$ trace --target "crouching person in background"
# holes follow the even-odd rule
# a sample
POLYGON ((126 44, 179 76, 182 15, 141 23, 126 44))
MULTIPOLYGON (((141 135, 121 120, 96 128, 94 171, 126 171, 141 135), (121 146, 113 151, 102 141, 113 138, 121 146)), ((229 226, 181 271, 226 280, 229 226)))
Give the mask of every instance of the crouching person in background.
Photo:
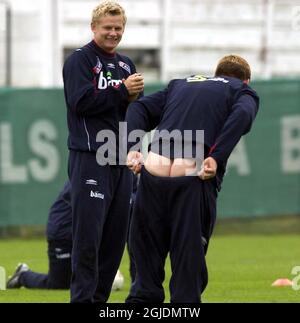
MULTIPOLYGON (((29 269, 28 265, 24 263, 20 263, 17 267, 15 272, 10 278, 7 283, 7 288, 10 289, 23 287, 35 289, 70 289, 71 273, 72 232, 72 214, 70 198, 70 192, 71 188, 69 180, 67 181, 50 209, 48 218, 47 227, 48 256, 49 266, 49 270, 47 274, 35 272, 29 269)), ((113 283, 112 290, 122 289, 124 278, 119 269, 113 283)))

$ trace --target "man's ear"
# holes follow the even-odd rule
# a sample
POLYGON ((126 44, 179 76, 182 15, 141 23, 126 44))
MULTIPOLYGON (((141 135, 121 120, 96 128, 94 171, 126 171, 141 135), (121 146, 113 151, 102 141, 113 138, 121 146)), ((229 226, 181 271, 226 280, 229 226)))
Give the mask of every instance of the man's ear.
POLYGON ((248 85, 250 83, 250 79, 246 79, 248 80, 245 80, 242 82, 248 85))

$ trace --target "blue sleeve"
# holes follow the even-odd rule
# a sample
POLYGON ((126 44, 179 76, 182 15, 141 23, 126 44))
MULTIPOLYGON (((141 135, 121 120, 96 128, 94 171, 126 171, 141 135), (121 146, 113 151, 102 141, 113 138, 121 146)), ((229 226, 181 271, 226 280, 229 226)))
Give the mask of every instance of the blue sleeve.
MULTIPOLYGON (((136 68, 133 62, 128 58, 127 57, 129 65, 131 70, 131 74, 133 74, 137 73, 136 68)), ((144 91, 143 91, 139 93, 138 99, 139 99, 144 96, 144 91)))
MULTIPOLYGON (((163 110, 167 99, 168 89, 166 89, 159 91, 147 96, 144 96, 130 104, 127 110, 126 117, 128 136, 131 131, 136 130, 142 130, 148 132, 152 130, 159 124, 163 110)), ((129 143, 128 146, 130 148, 138 142, 134 143, 129 143)))
POLYGON ((132 130, 139 129, 143 130, 148 132, 155 128, 158 124, 164 107, 166 103, 168 89, 164 89, 164 90, 156 92, 150 95, 144 96, 133 102, 129 105, 126 116, 126 120, 128 123, 128 129, 132 130))
POLYGON ((239 95, 236 101, 233 105, 230 113, 214 145, 211 149, 209 156, 214 158, 219 165, 226 162, 234 148, 242 136, 249 132, 258 110, 259 103, 259 99, 255 92, 245 89, 244 88, 239 95))
POLYGON ((68 107, 75 113, 84 116, 91 116, 100 114, 110 109, 113 104, 113 106, 123 104, 128 100, 128 91, 123 83, 117 87, 108 86, 106 89, 98 89, 93 71, 85 55, 82 50, 75 52, 69 57, 64 66, 63 75, 65 94, 68 107))

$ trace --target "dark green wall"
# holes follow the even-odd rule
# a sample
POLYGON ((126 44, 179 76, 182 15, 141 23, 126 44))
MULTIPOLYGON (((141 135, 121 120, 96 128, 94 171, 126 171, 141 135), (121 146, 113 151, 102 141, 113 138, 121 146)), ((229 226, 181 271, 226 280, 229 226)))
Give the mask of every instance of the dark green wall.
MULTIPOLYGON (((66 125, 66 111, 62 89, 0 89, 0 226, 26 224, 45 224, 47 217, 48 208, 66 179, 67 150, 66 145, 67 132, 66 125)), ((251 83, 261 97, 260 110, 252 130, 238 146, 230 160, 227 175, 224 181, 218 206, 218 217, 237 217, 291 214, 300 214, 300 80, 274 80, 272 81, 258 81, 251 83)), ((160 83, 146 88, 145 94, 150 93, 163 87, 160 83)))

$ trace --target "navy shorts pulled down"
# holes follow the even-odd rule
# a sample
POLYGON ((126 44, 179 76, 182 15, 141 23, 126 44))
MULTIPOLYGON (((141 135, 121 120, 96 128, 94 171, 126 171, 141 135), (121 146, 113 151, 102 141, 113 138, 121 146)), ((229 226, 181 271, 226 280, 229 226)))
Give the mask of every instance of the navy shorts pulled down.
POLYGON ((216 200, 217 194, 214 181, 202 181, 196 176, 172 177, 159 177, 151 175, 143 166, 135 203, 130 231, 130 243, 136 266, 136 277, 126 302, 163 302, 165 297, 162 284, 165 278, 164 267, 168 251, 170 256, 172 271, 170 286, 171 302, 182 303, 197 303, 201 301, 201 294, 206 287, 208 278, 205 257, 209 240, 214 226, 216 215, 216 200))

